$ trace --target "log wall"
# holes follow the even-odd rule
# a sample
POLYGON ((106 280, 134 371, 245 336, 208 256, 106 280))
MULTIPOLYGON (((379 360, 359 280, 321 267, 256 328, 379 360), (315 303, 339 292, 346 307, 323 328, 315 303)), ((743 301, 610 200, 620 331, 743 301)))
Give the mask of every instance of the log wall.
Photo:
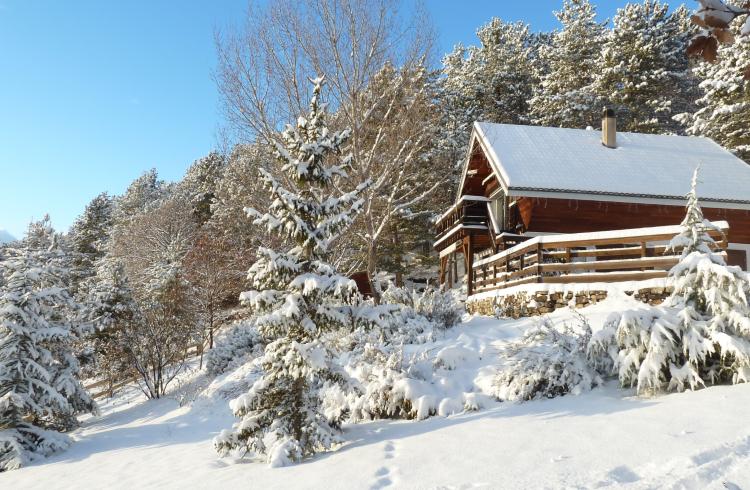
MULTIPOLYGON (((527 227, 529 231, 549 233, 577 233, 632 228, 663 226, 679 224, 684 218, 685 214, 684 206, 680 205, 675 206, 582 200, 538 198, 522 198, 533 203, 531 214, 527 227)), ((723 209, 707 208, 703 207, 703 211, 706 218, 712 221, 728 221, 730 230, 729 242, 736 243, 750 244, 750 210, 723 209)))

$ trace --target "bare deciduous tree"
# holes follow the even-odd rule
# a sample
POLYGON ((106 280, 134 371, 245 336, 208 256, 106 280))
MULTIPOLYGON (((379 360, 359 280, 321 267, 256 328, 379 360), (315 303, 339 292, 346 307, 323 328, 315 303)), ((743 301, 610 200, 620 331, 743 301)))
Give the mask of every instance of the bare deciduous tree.
POLYGON ((184 367, 189 347, 195 343, 196 337, 195 319, 193 309, 189 307, 191 303, 189 287, 180 276, 172 277, 162 288, 158 295, 151 300, 141 300, 139 316, 122 333, 126 352, 133 367, 138 374, 141 389, 148 398, 159 398, 164 395, 168 386, 184 367))
POLYGON ((217 37, 219 66, 216 78, 228 122, 240 140, 274 142, 283 121, 293 120, 303 111, 309 96, 307 77, 325 74, 329 89, 329 103, 337 118, 331 123, 334 128, 352 128, 351 150, 355 165, 350 185, 369 180, 372 184, 364 196, 366 212, 362 214, 355 235, 364 249, 368 272, 373 273, 378 267, 378 247, 394 218, 413 214, 417 205, 433 192, 448 173, 425 159, 437 115, 432 103, 430 75, 427 69, 434 35, 429 22, 419 7, 407 16, 396 0, 272 0, 262 7, 251 5, 244 28, 238 33, 217 37))
POLYGON ((354 169, 356 180, 372 182, 364 194, 365 206, 356 231, 357 236, 366 247, 367 272, 372 275, 378 266, 379 249, 386 235, 392 233, 396 221, 402 218, 415 218, 425 211, 419 207, 450 176, 446 166, 444 172, 436 160, 427 158, 437 132, 436 120, 437 112, 433 102, 432 85, 429 74, 423 65, 398 69, 388 63, 376 74, 361 99, 368 111, 363 116, 359 132, 353 135, 354 153, 360 156, 354 169))
POLYGON ((189 347, 197 342, 199 337, 195 319, 195 302, 183 273, 183 262, 195 239, 196 227, 190 202, 182 198, 172 197, 133 218, 116 230, 112 249, 113 256, 121 261, 132 286, 137 310, 136 314, 120 333, 130 363, 138 374, 143 392, 150 398, 160 398, 168 385, 183 368, 189 347))
POLYGON ((234 247, 228 239, 210 228, 205 228, 200 231, 193 247, 185 258, 183 265, 187 279, 191 285, 192 297, 196 306, 196 314, 201 332, 200 354, 201 358, 200 364, 202 368, 203 347, 214 348, 214 335, 222 306, 231 301, 236 302, 242 289, 246 263, 242 256, 240 249, 234 247))
POLYGON ((196 225, 192 217, 191 202, 181 198, 169 198, 154 209, 142 213, 125 225, 116 229, 112 251, 114 256, 121 261, 137 297, 151 297, 151 290, 160 289, 160 285, 179 272, 181 262, 192 246, 196 232, 196 225))

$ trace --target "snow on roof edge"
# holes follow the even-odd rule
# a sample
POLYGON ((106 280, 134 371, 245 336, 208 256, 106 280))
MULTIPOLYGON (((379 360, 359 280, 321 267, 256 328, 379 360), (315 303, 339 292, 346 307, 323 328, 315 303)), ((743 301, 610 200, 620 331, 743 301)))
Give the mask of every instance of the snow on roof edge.
POLYGON ((594 131, 571 128, 559 128, 543 126, 503 124, 475 120, 473 130, 493 170, 507 191, 565 192, 582 196, 617 196, 626 200, 634 198, 683 199, 689 183, 688 176, 698 164, 714 170, 702 174, 698 192, 701 200, 721 204, 750 205, 750 194, 744 190, 750 186, 750 166, 708 137, 619 132, 622 137, 616 149, 603 150, 594 131), (679 184, 671 175, 679 170, 680 180, 687 179, 685 185, 679 184), (581 180, 584 171, 587 178, 581 180))
MULTIPOLYGON (((580 190, 576 189, 519 187, 510 187, 508 191, 570 194, 585 196, 595 196, 593 197, 606 196, 632 198, 655 199, 678 201, 686 202, 686 195, 667 195, 645 194, 616 192, 580 190)), ((711 203, 726 204, 750 204, 750 198, 746 200, 714 198, 699 198, 701 204, 711 203)))
POLYGON ((506 190, 512 188, 510 177, 505 170, 498 155, 495 151, 494 147, 490 144, 484 131, 483 130, 481 124, 487 124, 476 120, 474 123, 474 128, 478 136, 483 147, 487 149, 488 155, 487 153, 488 160, 491 166, 499 175, 498 175, 501 185, 505 184, 506 190))

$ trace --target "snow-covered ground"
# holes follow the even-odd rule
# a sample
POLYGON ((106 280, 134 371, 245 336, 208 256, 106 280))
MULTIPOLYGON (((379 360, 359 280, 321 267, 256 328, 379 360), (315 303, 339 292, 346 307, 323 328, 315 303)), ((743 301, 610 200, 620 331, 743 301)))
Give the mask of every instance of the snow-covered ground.
MULTIPOLYGON (((417 421, 381 421, 345 426, 345 444, 333 453, 323 454, 300 465, 272 469, 261 463, 217 457, 210 439, 234 422, 226 401, 218 395, 243 375, 242 369, 209 383, 201 374, 185 380, 180 393, 200 393, 194 401, 181 407, 174 398, 147 402, 134 388, 103 404, 101 415, 86 420, 82 428, 73 433, 76 443, 67 451, 19 470, 0 474, 0 489, 38 488, 326 488, 603 488, 724 488, 723 482, 750 489, 750 426, 747 422, 747 409, 750 405, 750 384, 714 387, 696 392, 640 398, 612 383, 586 394, 520 404, 489 402, 483 410, 417 421)), ((451 396, 473 385, 478 392, 490 380, 493 364, 498 362, 497 349, 535 323, 533 319, 505 320, 473 316, 434 343, 423 346, 424 351, 445 359, 454 368, 436 367, 434 371, 435 396, 451 396)), ((621 307, 629 298, 614 298, 583 310, 595 328, 615 305, 621 307)), ((557 322, 573 321, 570 311, 557 311, 550 317, 557 322)))

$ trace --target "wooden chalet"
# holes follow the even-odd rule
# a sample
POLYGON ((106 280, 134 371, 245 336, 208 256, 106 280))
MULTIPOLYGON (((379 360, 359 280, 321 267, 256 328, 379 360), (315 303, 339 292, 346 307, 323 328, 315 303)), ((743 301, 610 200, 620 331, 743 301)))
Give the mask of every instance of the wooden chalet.
POLYGON ((608 282, 663 277, 677 259, 676 255, 665 256, 665 242, 677 232, 684 215, 685 198, 695 167, 701 166, 698 192, 706 219, 717 221, 725 230, 725 236, 716 236, 719 246, 726 251, 727 262, 747 269, 750 262, 750 166, 708 138, 616 132, 614 114, 605 110, 601 131, 475 122, 455 202, 438 220, 435 247, 440 256, 440 282, 453 284, 466 278, 469 294, 529 282, 608 282))

